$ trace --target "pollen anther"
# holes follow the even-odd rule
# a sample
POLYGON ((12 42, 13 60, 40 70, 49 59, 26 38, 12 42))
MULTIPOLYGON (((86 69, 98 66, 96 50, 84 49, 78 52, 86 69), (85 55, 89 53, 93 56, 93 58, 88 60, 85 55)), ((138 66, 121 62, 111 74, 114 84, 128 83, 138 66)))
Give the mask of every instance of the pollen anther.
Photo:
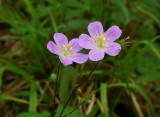
POLYGON ((70 44, 69 44, 65 47, 69 50, 73 49, 72 48, 70 44))
POLYGON ((105 36, 103 35, 101 35, 96 37, 100 40, 105 40, 105 36))

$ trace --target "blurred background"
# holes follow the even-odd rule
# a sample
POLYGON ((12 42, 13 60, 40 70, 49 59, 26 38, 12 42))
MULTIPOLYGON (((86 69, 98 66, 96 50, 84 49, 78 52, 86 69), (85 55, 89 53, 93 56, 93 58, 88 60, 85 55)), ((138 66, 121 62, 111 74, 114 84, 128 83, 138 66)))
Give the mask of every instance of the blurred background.
MULTIPOLYGON (((81 33, 88 33, 87 28, 88 24, 93 21, 100 21, 106 30, 113 25, 117 25, 124 31, 119 41, 120 43, 129 36, 130 38, 126 40, 122 50, 118 56, 114 57, 106 56, 99 64, 91 77, 84 86, 79 89, 77 93, 75 93, 64 113, 70 112, 72 110, 81 102, 85 102, 82 106, 68 116, 71 117, 81 117, 85 116, 90 117, 160 117, 160 32, 160 0, 0 0, 0 117, 50 117, 53 110, 53 97, 55 92, 54 89, 57 72, 57 66, 58 60, 57 56, 52 54, 47 50, 46 45, 48 41, 53 39, 53 34, 57 32, 64 33, 70 40, 74 37, 78 38, 81 33)), ((74 64, 68 67, 60 66, 60 81, 58 90, 58 94, 56 98, 56 110, 54 113, 57 117, 70 94, 72 89, 76 83, 80 82, 88 75, 95 64, 95 62, 89 61, 84 65, 80 65, 74 64), (81 77, 78 76, 83 66, 85 69, 81 77)))

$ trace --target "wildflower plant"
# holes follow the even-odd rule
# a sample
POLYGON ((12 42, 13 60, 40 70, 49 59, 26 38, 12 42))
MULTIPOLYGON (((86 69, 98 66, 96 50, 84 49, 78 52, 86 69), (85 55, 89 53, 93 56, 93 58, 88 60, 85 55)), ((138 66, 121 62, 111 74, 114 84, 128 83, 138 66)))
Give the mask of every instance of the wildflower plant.
POLYGON ((112 117, 116 116, 125 117, 135 116, 140 117, 160 117, 160 45, 160 14, 160 0, 137 0, 130 2, 130 0, 38 0, 16 0, 16 5, 14 0, 1 0, 0 3, 0 88, 0 117, 61 117, 112 117), (99 19, 102 21, 90 21, 93 19, 99 19), (50 40, 48 36, 52 33, 50 40), (56 42, 61 40, 61 44, 56 42))
MULTIPOLYGON (((121 48, 120 44, 116 43, 115 40, 116 40, 120 37, 122 32, 120 28, 117 26, 112 26, 105 32, 104 33, 103 27, 101 23, 97 21, 93 22, 88 25, 88 29, 90 36, 86 34, 82 34, 78 37, 80 38, 76 38, 72 39, 69 43, 67 38, 64 34, 60 33, 55 33, 53 39, 54 37, 55 44, 53 41, 49 41, 47 45, 48 50, 52 53, 58 55, 60 60, 64 65, 65 66, 71 65, 74 62, 80 64, 87 62, 88 58, 93 61, 97 61, 97 62, 87 77, 82 83, 75 85, 75 86, 72 91, 72 92, 64 106, 60 114, 60 117, 63 117, 63 113, 72 96, 73 96, 73 93, 85 83, 89 78, 95 69, 99 62, 101 60, 104 58, 105 54, 107 54, 111 56, 115 56, 118 55, 121 50, 121 48), (88 49, 90 50, 88 56, 87 54, 79 53, 84 47, 84 49, 88 49)), ((60 67, 58 67, 57 79, 55 87, 55 92, 57 91, 58 84, 59 72, 60 67)), ((64 115, 65 116, 66 116, 72 113, 75 109, 68 114, 64 115)), ((54 98, 54 103, 52 104, 55 104, 55 99, 56 93, 55 93, 54 98)), ((83 72, 82 70, 81 74, 83 72)), ((80 103, 79 107, 81 105, 80 103)))

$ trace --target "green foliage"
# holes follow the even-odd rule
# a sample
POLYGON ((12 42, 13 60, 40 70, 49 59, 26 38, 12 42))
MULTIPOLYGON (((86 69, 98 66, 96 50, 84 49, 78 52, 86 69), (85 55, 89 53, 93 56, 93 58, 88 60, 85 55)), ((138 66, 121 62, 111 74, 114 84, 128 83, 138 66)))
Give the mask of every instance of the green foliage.
POLYGON ((142 82, 146 82, 158 80, 160 79, 159 75, 160 77, 160 71, 159 73, 160 69, 160 65, 159 67, 160 62, 159 59, 155 59, 148 57, 145 58, 141 57, 140 56, 139 61, 137 68, 138 66, 138 70, 141 75, 138 77, 137 76, 137 80, 142 82))
POLYGON ((129 88, 139 93, 144 99, 147 103, 150 109, 150 116, 157 117, 159 116, 155 113, 153 106, 153 105, 148 95, 147 96, 147 92, 145 91, 146 90, 137 85, 133 84, 128 84, 128 86, 124 83, 118 83, 116 84, 112 84, 108 86, 108 88, 119 87, 123 87, 128 89, 129 88))
POLYGON ((103 105, 103 110, 104 112, 103 113, 105 117, 109 117, 109 113, 107 112, 109 112, 108 105, 107 92, 107 84, 103 83, 101 83, 100 89, 101 97, 102 107, 103 105))
POLYGON ((30 96, 29 95, 30 99, 29 104, 30 102, 29 107, 29 112, 35 112, 36 114, 37 110, 37 101, 38 103, 37 98, 37 88, 35 83, 31 83, 30 96))
POLYGON ((69 86, 69 82, 72 81, 72 80, 74 77, 73 73, 74 75, 74 69, 72 67, 68 66, 69 67, 64 67, 63 70, 63 75, 60 82, 59 93, 60 98, 61 98, 65 103, 68 97, 69 97, 70 91, 69 86))
POLYGON ((21 113, 16 116, 17 117, 44 117, 40 114, 34 113, 21 113))
POLYGON ((87 117, 95 117, 97 112, 99 109, 98 105, 94 105, 93 110, 92 108, 92 113, 91 111, 87 117))
MULTIPOLYGON (((83 117, 77 109, 76 111, 74 111, 71 115, 70 113, 69 117, 83 117)), ((59 105, 56 112, 55 117, 59 117, 60 114, 62 110, 63 106, 61 105, 59 105)), ((74 108, 70 107, 67 107, 63 115, 63 116, 68 113, 72 111, 74 108)))

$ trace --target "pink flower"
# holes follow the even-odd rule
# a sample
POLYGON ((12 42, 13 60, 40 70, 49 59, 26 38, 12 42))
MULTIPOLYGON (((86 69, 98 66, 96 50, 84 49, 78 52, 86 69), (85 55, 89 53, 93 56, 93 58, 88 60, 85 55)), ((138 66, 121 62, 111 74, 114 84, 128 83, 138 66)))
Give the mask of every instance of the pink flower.
POLYGON ((122 32, 120 28, 117 26, 112 26, 105 32, 104 33, 103 27, 101 23, 97 21, 96 21, 94 22, 93 22, 88 25, 88 29, 90 36, 89 36, 85 34, 81 34, 79 38, 79 42, 80 46, 86 49, 88 49, 90 50, 89 55, 88 54, 90 60, 94 61, 98 61, 103 59, 105 54, 105 53, 111 56, 116 56, 120 52, 121 48, 120 44, 113 42, 120 37, 122 32))
POLYGON ((81 64, 87 61, 88 59, 88 55, 80 53, 78 53, 82 48, 83 47, 79 46, 78 39, 72 39, 68 44, 68 40, 67 38, 64 34, 60 33, 58 33, 54 34, 54 36, 55 44, 53 41, 49 41, 47 45, 48 50, 54 54, 58 55, 61 62, 66 66, 72 64, 74 62, 81 64))

